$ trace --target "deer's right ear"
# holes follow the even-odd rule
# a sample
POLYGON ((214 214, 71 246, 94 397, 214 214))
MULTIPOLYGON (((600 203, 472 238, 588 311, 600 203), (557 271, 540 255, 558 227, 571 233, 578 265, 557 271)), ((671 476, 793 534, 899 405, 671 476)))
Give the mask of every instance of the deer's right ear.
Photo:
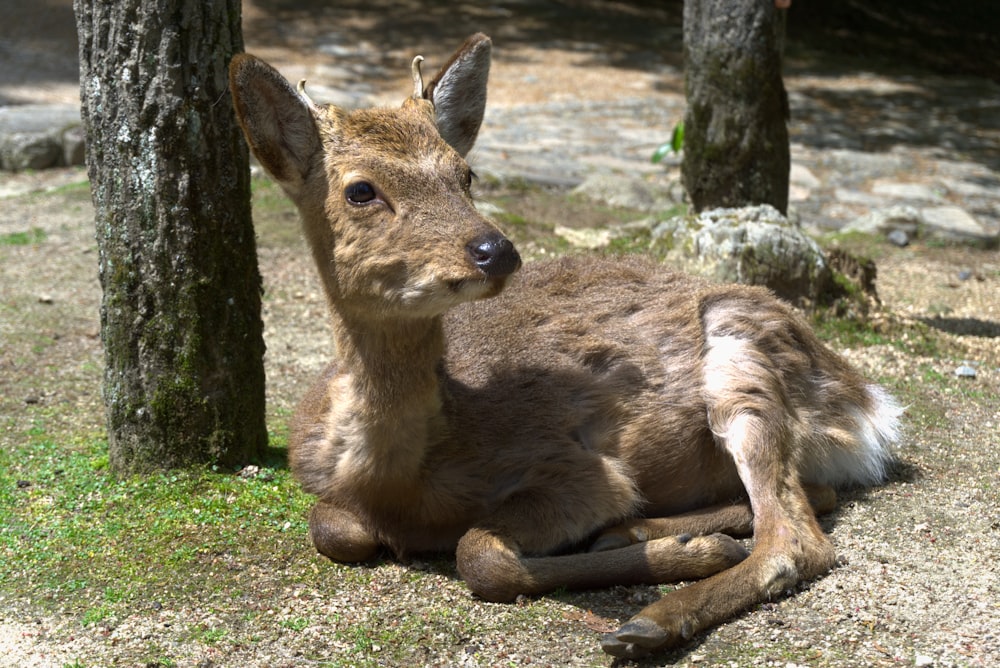
POLYGON ((258 58, 247 54, 237 54, 230 63, 229 77, 236 115, 252 151, 263 166, 284 188, 296 191, 301 186, 313 163, 316 153, 321 150, 321 141, 311 109, 313 105, 305 96, 298 93, 277 70, 258 58))

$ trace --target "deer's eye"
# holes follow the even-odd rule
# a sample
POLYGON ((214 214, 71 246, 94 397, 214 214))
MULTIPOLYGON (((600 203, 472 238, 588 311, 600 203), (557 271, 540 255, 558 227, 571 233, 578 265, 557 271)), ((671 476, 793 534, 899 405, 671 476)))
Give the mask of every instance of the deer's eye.
POLYGON ((368 203, 376 199, 377 195, 373 186, 369 183, 365 181, 359 181, 348 185, 345 189, 345 196, 348 201, 353 204, 363 204, 368 203))

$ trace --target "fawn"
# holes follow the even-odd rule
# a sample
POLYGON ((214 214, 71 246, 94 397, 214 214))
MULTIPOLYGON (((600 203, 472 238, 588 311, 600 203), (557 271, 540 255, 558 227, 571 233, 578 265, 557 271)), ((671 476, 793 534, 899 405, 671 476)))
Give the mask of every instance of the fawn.
POLYGON ((523 266, 515 247, 472 203, 467 155, 478 133, 484 110, 492 42, 481 33, 470 37, 426 87, 420 75, 420 56, 413 61, 414 93, 397 109, 348 110, 315 104, 266 63, 243 53, 232 60, 229 77, 237 115, 253 153, 298 207, 329 305, 337 358, 307 392, 293 419, 289 450, 291 468, 304 489, 318 498, 309 518, 310 536, 317 550, 336 562, 362 562, 388 548, 398 559, 422 551, 456 551, 458 572, 475 594, 493 602, 560 589, 706 578, 662 597, 601 641, 605 652, 631 658, 683 643, 693 635, 833 567, 836 553, 815 518, 835 506, 834 486, 878 483, 891 462, 901 409, 884 390, 867 382, 819 341, 797 313, 762 288, 711 284, 640 260, 573 257, 523 266), (730 536, 754 535, 752 553, 730 536))

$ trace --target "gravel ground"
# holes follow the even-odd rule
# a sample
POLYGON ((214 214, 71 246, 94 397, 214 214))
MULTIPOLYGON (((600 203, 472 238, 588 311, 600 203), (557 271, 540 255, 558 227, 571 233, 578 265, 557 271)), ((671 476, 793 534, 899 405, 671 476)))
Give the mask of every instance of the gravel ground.
MULTIPOLYGON (((759 608, 647 665, 1000 666, 1000 371, 1000 261, 995 251, 917 244, 904 249, 875 245, 884 311, 901 323, 925 323, 942 343, 936 356, 907 352, 907 346, 886 344, 841 349, 864 373, 889 385, 910 405, 907 434, 900 447, 901 466, 887 486, 846 495, 840 509, 824 521, 843 559, 831 575, 801 587, 795 595, 759 608), (957 378, 953 371, 966 359, 976 364, 976 379, 957 378)), ((378 665, 609 665, 597 649, 597 636, 657 597, 657 588, 637 587, 546 597, 505 607, 477 602, 454 577, 451 561, 358 568, 333 567, 313 555, 306 536, 298 535, 297 563, 284 568, 243 562, 238 577, 254 582, 264 614, 250 629, 241 604, 210 597, 170 609, 141 609, 108 625, 81 626, 78 610, 34 607, 10 592, 0 592, 0 666, 131 665, 235 666, 378 665), (340 630, 360 620, 376 628, 427 622, 426 641, 406 650, 407 661, 381 659, 389 650, 373 644, 361 653, 340 630), (329 571, 330 587, 301 587, 288 574, 301 566, 329 571), (225 628, 232 637, 256 636, 257 643, 208 642, 192 629, 225 628), (150 645, 160 646, 174 664, 146 659, 150 645), (316 621, 298 633, 288 629, 298 617, 316 621)), ((435 63, 482 21, 502 48, 492 74, 491 101, 501 122, 520 104, 564 104, 571 113, 575 100, 587 99, 589 112, 629 97, 649 98, 653 116, 625 123, 669 125, 681 91, 677 59, 662 56, 654 67, 636 68, 657 44, 646 31, 612 56, 593 48, 601 31, 591 24, 568 26, 565 35, 506 28, 501 7, 468 7, 445 27, 434 9, 413 18, 415 27, 351 6, 338 15, 324 3, 259 2, 246 5, 248 48, 278 63, 289 76, 306 76, 333 91, 360 91, 353 99, 395 101, 408 87, 406 71, 395 68, 419 49, 435 63)), ((40 228, 48 235, 44 244, 0 247, 0 304, 11 305, 0 322, 0 412, 14 422, 30 419, 25 394, 71 407, 57 413, 67 429, 100 429, 97 265, 89 204, 78 192, 23 193, 83 179, 80 171, 65 170, 42 174, 0 176, 0 235, 40 228), (32 337, 40 332, 54 340, 33 367, 32 337)), ((323 306, 308 255, 297 236, 262 234, 259 261, 270 296, 265 305, 271 411, 291 407, 305 378, 319 370, 328 352, 323 306)), ((929 158, 970 165, 996 179, 996 132, 985 126, 972 142, 950 148, 897 137, 891 172, 867 174, 867 180, 923 175, 929 158)), ((795 149, 822 183, 851 178, 836 152, 872 150, 873 164, 890 167, 833 104, 809 129, 832 119, 845 138, 842 148, 804 141, 795 149)), ((625 149, 588 143, 605 130, 571 134, 583 155, 615 154, 632 166, 648 147, 646 134, 625 149)), ((56 100, 75 88, 54 64, 42 86, 14 82, 4 91, 56 100)), ((803 212, 836 221, 836 187, 814 189, 799 205, 803 212)), ((482 139, 518 171, 532 166, 500 145, 506 126, 499 122, 494 137, 486 127, 482 139)), ((60 31, 43 22, 47 37, 30 42, 39 52, 61 54, 67 49, 45 49, 60 31)), ((920 327, 907 325, 890 330, 898 338, 919 337, 920 327)), ((833 86, 850 91, 850 77, 832 76, 833 86)), ((634 25, 622 18, 601 27, 608 31, 634 25)), ((893 76, 868 75, 867 82, 893 84, 893 76)), ((975 79, 963 90, 996 89, 975 79)), ((536 105, 529 117, 545 123, 544 108, 536 105)), ((11 48, 0 31, 0 56, 11 48)), ((548 174, 559 174, 563 165, 547 166, 548 174)), ((652 19, 669 23, 666 9, 652 19)), ((64 11, 67 1, 46 3, 64 11)))

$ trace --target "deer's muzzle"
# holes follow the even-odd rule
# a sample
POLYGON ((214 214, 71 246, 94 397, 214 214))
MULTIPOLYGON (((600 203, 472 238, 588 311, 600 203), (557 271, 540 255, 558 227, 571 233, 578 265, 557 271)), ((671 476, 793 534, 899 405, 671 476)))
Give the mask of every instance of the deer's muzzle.
POLYGON ((519 254, 513 244, 508 239, 498 232, 493 231, 477 237, 467 244, 466 249, 469 257, 473 264, 489 278, 503 278, 515 272, 521 265, 521 260, 519 254))

